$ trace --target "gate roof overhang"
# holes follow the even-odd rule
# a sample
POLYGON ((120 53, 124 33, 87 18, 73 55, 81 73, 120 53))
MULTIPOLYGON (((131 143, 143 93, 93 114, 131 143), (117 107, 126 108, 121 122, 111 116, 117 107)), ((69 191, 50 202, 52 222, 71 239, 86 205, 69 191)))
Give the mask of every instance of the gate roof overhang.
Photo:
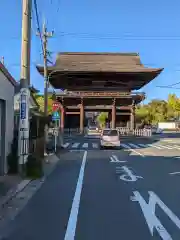
MULTIPOLYGON (((53 87, 57 89, 80 90, 104 90, 105 86, 109 90, 124 90, 129 91, 134 90, 138 90, 145 85, 158 76, 162 72, 163 68, 148 68, 144 66, 141 62, 139 54, 135 53, 75 53, 59 53, 54 66, 48 66, 48 78, 50 83, 53 87)), ((44 74, 44 66, 37 66, 37 70, 38 70, 40 74, 44 74)))

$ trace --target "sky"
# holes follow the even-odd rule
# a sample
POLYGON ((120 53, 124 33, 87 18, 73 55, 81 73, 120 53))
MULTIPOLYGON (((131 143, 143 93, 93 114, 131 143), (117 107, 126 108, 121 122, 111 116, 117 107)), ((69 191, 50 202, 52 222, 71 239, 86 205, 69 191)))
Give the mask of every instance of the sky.
MULTIPOLYGON (((44 18, 46 19, 48 31, 54 31, 54 36, 48 41, 48 48, 52 53, 52 61, 55 62, 56 54, 64 51, 81 52, 139 52, 142 63, 147 67, 164 68, 164 71, 155 79, 140 90, 146 93, 147 99, 149 101, 154 98, 167 99, 169 93, 176 93, 180 98, 180 89, 157 88, 157 86, 165 86, 180 82, 180 15, 179 11, 180 7, 180 1, 176 0, 169 1, 159 0, 143 1, 145 0, 110 0, 73 0, 37 0, 40 23, 42 24, 44 18)), ((1 11, 0 18, 1 22, 0 47, 0 58, 4 56, 5 65, 9 71, 17 81, 20 79, 21 38, 22 0, 1 0, 1 11)), ((31 64, 31 82, 38 90, 43 91, 43 79, 36 70, 35 66, 42 63, 41 43, 39 37, 36 36, 37 26, 34 7, 33 3, 32 16, 31 64)), ((180 84, 175 87, 180 88, 180 84)))

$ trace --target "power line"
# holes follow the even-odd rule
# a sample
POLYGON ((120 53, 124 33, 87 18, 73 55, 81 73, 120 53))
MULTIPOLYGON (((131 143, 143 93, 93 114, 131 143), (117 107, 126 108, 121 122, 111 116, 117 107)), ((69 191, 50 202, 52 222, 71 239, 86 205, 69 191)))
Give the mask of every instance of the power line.
POLYGON ((115 39, 120 40, 118 39, 127 40, 167 40, 165 41, 172 40, 180 40, 180 36, 141 36, 129 34, 124 34, 120 36, 115 36, 115 35, 111 33, 107 34, 92 33, 88 33, 68 32, 60 32, 56 34, 56 38, 64 36, 64 37, 67 36, 78 37, 86 39, 107 39, 107 40, 111 39, 115 39))
POLYGON ((42 52, 44 53, 43 40, 41 32, 40 24, 38 10, 37 2, 38 1, 34 0, 34 4, 36 19, 37 25, 37 29, 40 37, 41 43, 42 52))

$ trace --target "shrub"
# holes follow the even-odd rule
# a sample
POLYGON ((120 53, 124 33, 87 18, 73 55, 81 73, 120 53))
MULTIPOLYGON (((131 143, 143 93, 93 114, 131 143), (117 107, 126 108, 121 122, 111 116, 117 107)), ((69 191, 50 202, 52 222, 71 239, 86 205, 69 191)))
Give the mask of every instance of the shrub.
POLYGON ((8 169, 8 173, 10 174, 14 174, 18 173, 18 132, 16 129, 14 132, 14 136, 11 146, 11 151, 7 157, 8 169))
POLYGON ((33 179, 41 178, 43 175, 43 165, 42 160, 38 158, 33 155, 29 155, 28 158, 28 159, 26 163, 26 176, 33 179))

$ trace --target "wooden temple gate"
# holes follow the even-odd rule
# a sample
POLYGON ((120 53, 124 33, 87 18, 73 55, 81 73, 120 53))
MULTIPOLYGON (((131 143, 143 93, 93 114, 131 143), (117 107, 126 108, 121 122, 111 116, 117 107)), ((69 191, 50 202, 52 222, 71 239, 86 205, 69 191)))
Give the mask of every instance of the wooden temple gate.
MULTIPOLYGON (((67 115, 71 115, 73 120, 73 115, 79 115, 79 128, 81 133, 85 132, 84 131, 84 117, 86 111, 99 111, 108 112, 108 118, 111 123, 111 128, 116 128, 116 123, 121 119, 124 114, 126 122, 130 121, 130 129, 133 130, 135 126, 135 105, 139 103, 145 97, 144 93, 140 93, 132 95, 131 93, 115 92, 85 92, 68 92, 65 94, 60 94, 56 96, 56 101, 61 102, 61 130, 63 131, 65 124, 65 120, 67 115), (127 106, 123 105, 123 100, 126 96, 126 102, 127 106), (119 113, 119 115, 116 114, 119 113)), ((125 126, 127 127, 127 122, 125 126)))
MULTIPOLYGON (((115 128, 118 121, 119 116, 123 116, 125 118, 130 120, 130 128, 134 130, 135 124, 135 106, 141 102, 145 97, 145 94, 132 92, 138 90, 159 75, 163 69, 161 68, 147 68, 141 62, 139 54, 135 53, 98 53, 66 52, 57 54, 56 64, 48 67, 48 80, 55 89, 62 89, 67 90, 62 94, 57 94, 57 100, 62 103, 61 116, 61 129, 64 129, 66 119, 68 115, 79 115, 80 131, 83 132, 84 124, 84 113, 89 110, 94 111, 100 110, 109 112, 109 117, 112 123, 112 128, 115 128)), ((37 66, 37 69, 43 76, 44 70, 43 66, 37 66)))

